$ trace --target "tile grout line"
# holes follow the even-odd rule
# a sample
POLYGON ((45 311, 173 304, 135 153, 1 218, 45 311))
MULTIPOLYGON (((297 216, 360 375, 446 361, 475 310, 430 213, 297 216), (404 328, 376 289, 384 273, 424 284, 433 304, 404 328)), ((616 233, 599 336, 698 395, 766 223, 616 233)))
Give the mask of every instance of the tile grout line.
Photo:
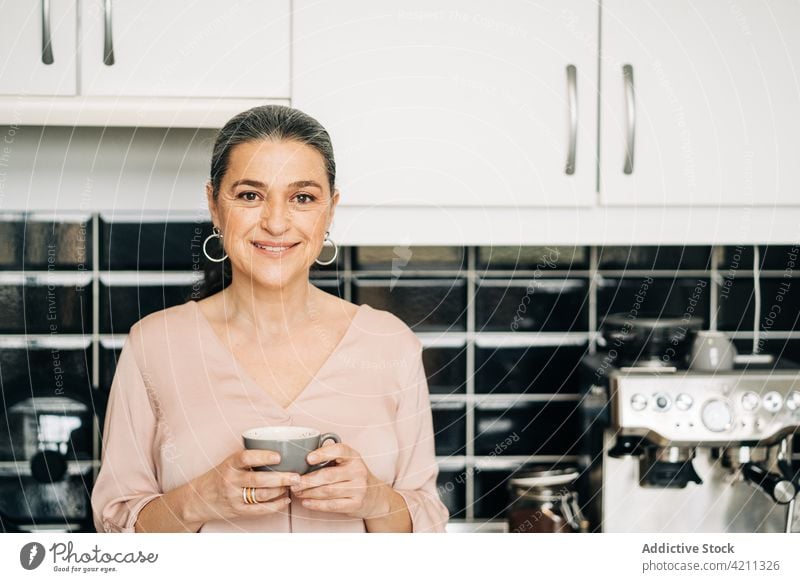
POLYGON ((473 399, 475 392, 475 345, 474 336, 470 337, 470 333, 474 334, 476 317, 475 311, 476 261, 476 247, 470 246, 466 247, 467 259, 466 285, 467 331, 468 338, 466 344, 466 394, 467 398, 466 411, 466 462, 465 466, 466 478, 465 496, 466 508, 465 518, 469 521, 474 521, 474 508, 475 486, 473 469, 474 465, 475 416, 473 399))
POLYGON ((709 325, 708 329, 711 331, 716 331, 718 327, 718 313, 720 294, 719 280, 718 261, 721 257, 721 253, 722 247, 718 246, 712 246, 711 257, 711 272, 710 276, 711 282, 710 304, 709 325))
MULTIPOLYGON (((91 220, 92 228, 92 301, 92 390, 100 390, 100 328, 99 324, 100 308, 100 278, 99 260, 100 252, 100 241, 99 214, 94 213, 91 220)), ((94 414, 92 444, 93 448, 92 459, 99 462, 93 465, 93 482, 96 481, 99 469, 100 453, 100 431, 98 414, 94 414)))
POLYGON ((597 345, 597 327, 598 323, 597 304, 597 291, 598 283, 597 279, 598 261, 598 250, 596 246, 591 246, 590 251, 589 280, 588 296, 589 306, 589 330, 590 334, 589 341, 589 353, 592 354, 596 353, 597 345))
POLYGON ((344 257, 343 264, 344 292, 344 299, 349 302, 352 302, 352 258, 351 253, 353 252, 353 248, 349 246, 343 248, 343 252, 344 257))

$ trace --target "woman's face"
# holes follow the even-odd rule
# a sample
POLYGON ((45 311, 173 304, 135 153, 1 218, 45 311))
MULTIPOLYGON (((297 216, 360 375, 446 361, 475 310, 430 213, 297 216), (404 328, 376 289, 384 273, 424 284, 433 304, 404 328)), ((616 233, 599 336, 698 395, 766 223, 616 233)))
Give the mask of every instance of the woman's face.
POLYGON ((231 261, 235 280, 237 273, 265 287, 280 288, 301 278, 307 280, 309 268, 320 254, 325 233, 329 228, 339 196, 338 192, 331 193, 323 157, 316 149, 298 142, 262 140, 236 145, 230 152, 228 168, 221 182, 218 198, 214 201, 210 183, 207 187, 209 206, 214 224, 219 226, 223 237, 224 248, 231 261))

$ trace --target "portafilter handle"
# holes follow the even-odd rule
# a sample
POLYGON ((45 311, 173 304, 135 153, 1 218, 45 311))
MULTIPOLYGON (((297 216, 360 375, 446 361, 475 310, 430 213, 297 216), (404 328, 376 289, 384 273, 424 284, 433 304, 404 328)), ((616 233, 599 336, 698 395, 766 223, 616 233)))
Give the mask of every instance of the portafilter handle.
POLYGON ((744 463, 741 467, 742 473, 745 478, 763 491, 773 499, 776 503, 784 505, 790 503, 794 498, 797 492, 795 485, 788 479, 783 476, 767 471, 758 464, 750 462, 751 463, 744 463))

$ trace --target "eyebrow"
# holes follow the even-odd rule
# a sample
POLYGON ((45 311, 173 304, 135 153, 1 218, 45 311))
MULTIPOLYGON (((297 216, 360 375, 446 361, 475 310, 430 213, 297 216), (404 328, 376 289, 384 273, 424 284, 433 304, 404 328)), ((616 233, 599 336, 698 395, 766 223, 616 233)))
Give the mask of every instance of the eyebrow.
MULTIPOLYGON (((268 184, 256 180, 246 179, 242 179, 234 182, 230 187, 234 188, 241 185, 245 185, 266 190, 269 188, 268 184)), ((311 186, 323 190, 322 186, 314 180, 300 180, 288 184, 287 188, 303 188, 311 186)))

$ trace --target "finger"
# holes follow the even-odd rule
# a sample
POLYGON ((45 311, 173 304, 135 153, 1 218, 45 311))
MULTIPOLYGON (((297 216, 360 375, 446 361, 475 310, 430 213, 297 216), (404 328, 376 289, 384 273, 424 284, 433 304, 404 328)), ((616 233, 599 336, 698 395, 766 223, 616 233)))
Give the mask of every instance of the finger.
POLYGON ((278 488, 256 488, 253 490, 257 503, 264 503, 279 499, 284 497, 288 498, 288 490, 282 486, 278 488))
POLYGON ((330 499, 326 500, 308 499, 303 499, 301 502, 304 507, 313 510, 326 512, 345 513, 350 513, 356 510, 357 504, 355 500, 348 498, 342 498, 340 499, 330 499))
POLYGON ((237 475, 238 479, 236 485, 240 487, 269 488, 284 487, 288 487, 294 484, 299 484, 301 481, 300 475, 296 473, 269 471, 239 471, 237 475))
POLYGON ((333 466, 320 469, 301 476, 298 484, 292 486, 292 491, 301 491, 308 488, 344 481, 350 481, 349 470, 344 466, 333 466))
POLYGON ((248 469, 261 466, 278 464, 280 461, 280 454, 274 451, 250 449, 250 450, 245 449, 234 454, 231 459, 233 467, 237 469, 248 469))
POLYGON ((357 491, 357 486, 352 482, 344 482, 316 487, 293 493, 296 496, 303 499, 326 499, 349 498, 355 498, 357 491))
POLYGON ((342 443, 335 443, 333 444, 321 447, 310 452, 307 456, 307 461, 312 464, 315 464, 331 460, 342 461, 352 458, 355 452, 350 446, 342 443))
POLYGON ((291 500, 288 495, 269 501, 247 505, 243 504, 241 511, 243 514, 260 515, 278 512, 286 508, 289 504, 291 500))

